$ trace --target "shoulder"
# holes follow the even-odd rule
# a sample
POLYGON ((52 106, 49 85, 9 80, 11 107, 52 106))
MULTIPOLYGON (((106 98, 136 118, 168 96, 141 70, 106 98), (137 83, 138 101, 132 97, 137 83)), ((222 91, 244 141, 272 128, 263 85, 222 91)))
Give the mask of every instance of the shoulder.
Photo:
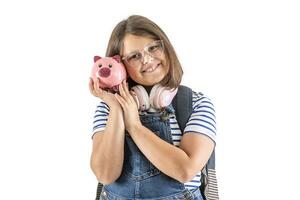
POLYGON ((100 100, 100 102, 98 104, 96 108, 96 111, 94 112, 98 112, 107 113, 108 114, 110 109, 109 108, 108 106, 104 101, 100 100))
POLYGON ((198 92, 192 91, 193 110, 196 110, 194 109, 199 108, 200 105, 204 106, 208 106, 210 108, 214 111, 214 105, 211 99, 207 95, 202 93, 203 92, 198 92))
POLYGON ((108 118, 109 112, 109 108, 107 104, 105 102, 101 101, 100 101, 98 105, 96 106, 96 110, 95 110, 93 123, 92 136, 91 138, 93 138, 94 134, 97 132, 103 131, 105 128, 108 118))
POLYGON ((181 95, 181 96, 185 96, 186 95, 190 96, 192 92, 192 96, 193 106, 196 102, 197 103, 203 102, 206 103, 208 102, 212 104, 213 107, 213 105, 211 99, 205 94, 201 92, 194 91, 193 89, 189 87, 184 85, 180 85, 178 88, 178 93, 182 94, 181 95))
POLYGON ((203 134, 209 137, 215 142, 216 140, 216 118, 214 105, 211 100, 208 96, 200 92, 197 92, 193 91, 192 98, 193 103, 192 101, 193 110, 188 122, 184 131, 184 134, 188 132, 194 132, 203 134))

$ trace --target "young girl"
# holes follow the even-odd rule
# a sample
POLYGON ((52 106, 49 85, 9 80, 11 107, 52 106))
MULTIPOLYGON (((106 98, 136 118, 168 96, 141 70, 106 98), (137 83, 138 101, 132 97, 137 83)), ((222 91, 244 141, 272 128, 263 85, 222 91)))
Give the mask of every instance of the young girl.
POLYGON ((119 86, 119 93, 112 93, 99 89, 99 80, 94 81, 90 78, 89 87, 91 93, 102 100, 96 110, 92 139, 93 139, 93 148, 91 158, 91 168, 98 181, 104 185, 101 195, 101 199, 203 199, 199 190, 201 170, 207 162, 214 148, 216 133, 214 108, 209 98, 200 93, 193 92, 193 112, 183 133, 179 129, 172 104, 166 105, 163 109, 151 105, 151 109, 139 110, 135 99, 137 94, 129 89, 136 85, 151 96, 145 100, 147 101, 155 96, 154 87, 164 87, 166 91, 174 92, 180 84, 183 72, 175 52, 168 38, 158 25, 144 17, 134 15, 120 22, 113 30, 107 49, 106 56, 120 55, 128 73, 128 84, 125 80, 119 86), (170 117, 165 121, 160 119, 162 114, 166 109, 170 111, 170 117))

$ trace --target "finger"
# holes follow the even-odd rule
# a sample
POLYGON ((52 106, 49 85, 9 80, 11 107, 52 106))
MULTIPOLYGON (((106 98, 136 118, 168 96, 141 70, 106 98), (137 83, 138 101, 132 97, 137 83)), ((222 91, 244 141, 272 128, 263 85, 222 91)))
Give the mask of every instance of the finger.
POLYGON ((125 108, 125 101, 124 100, 119 94, 115 93, 114 95, 116 98, 118 102, 119 102, 123 109, 125 108))
POLYGON ((94 82, 94 89, 97 90, 95 89, 99 88, 98 79, 98 77, 94 82))
POLYGON ((127 81, 125 79, 122 84, 123 84, 123 86, 125 93, 127 97, 131 102, 135 100, 134 99, 132 95, 129 90, 127 81))
POLYGON ((101 98, 103 96, 104 90, 100 88, 100 81, 98 77, 94 83, 95 90, 94 90, 96 95, 101 98))
POLYGON ((97 93, 101 93, 102 91, 102 89, 100 87, 100 81, 98 77, 95 82, 95 90, 97 93))
POLYGON ((136 95, 134 91, 132 90, 129 91, 129 92, 131 96, 132 101, 135 102, 136 105, 138 100, 136 95))
POLYGON ((136 96, 136 93, 132 90, 129 92, 132 96, 136 96))
POLYGON ((91 77, 90 79, 89 86, 90 92, 93 96, 98 97, 99 96, 96 91, 95 88, 95 83, 91 77))
POLYGON ((129 96, 130 92, 129 94, 128 85, 126 79, 121 83, 123 84, 123 88, 127 96, 129 96))
POLYGON ((119 89, 120 95, 124 98, 128 97, 127 96, 124 90, 123 86, 123 82, 119 85, 119 89))
POLYGON ((92 94, 94 91, 94 85, 93 87, 94 83, 91 77, 89 79, 89 89, 92 94))

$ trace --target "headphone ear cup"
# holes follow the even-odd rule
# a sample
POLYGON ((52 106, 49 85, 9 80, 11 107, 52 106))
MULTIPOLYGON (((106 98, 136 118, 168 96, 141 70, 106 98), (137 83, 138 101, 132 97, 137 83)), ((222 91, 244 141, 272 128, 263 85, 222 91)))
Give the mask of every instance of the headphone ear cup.
POLYGON ((155 108, 158 109, 162 108, 161 107, 159 104, 159 97, 161 92, 163 88, 158 84, 156 85, 154 85, 151 90, 149 97, 150 105, 155 108))
POLYGON ((179 88, 171 89, 172 90, 165 88, 162 90, 161 90, 159 98, 159 104, 161 107, 165 107, 171 104, 173 99, 177 93, 178 89, 179 88))
POLYGON ((154 108, 159 109, 166 107, 171 104, 172 101, 177 92, 178 88, 170 90, 165 87, 159 85, 155 85, 152 89, 150 95, 149 100, 150 98, 150 103, 154 108))
POLYGON ((150 106, 148 94, 144 87, 140 85, 137 85, 131 88, 131 89, 136 95, 136 99, 138 102, 137 101, 138 107, 138 109, 142 111, 147 110, 151 107, 150 106))

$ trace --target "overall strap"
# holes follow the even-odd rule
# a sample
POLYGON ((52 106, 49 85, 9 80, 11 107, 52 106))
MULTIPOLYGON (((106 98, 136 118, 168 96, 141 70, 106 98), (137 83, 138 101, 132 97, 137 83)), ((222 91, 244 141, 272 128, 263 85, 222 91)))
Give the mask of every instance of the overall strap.
POLYGON ((183 133, 187 123, 191 115, 193 110, 192 103, 192 97, 193 97, 192 93, 192 89, 188 87, 181 85, 178 87, 178 91, 172 102, 172 104, 175 110, 175 113, 178 124, 181 131, 183 133))

